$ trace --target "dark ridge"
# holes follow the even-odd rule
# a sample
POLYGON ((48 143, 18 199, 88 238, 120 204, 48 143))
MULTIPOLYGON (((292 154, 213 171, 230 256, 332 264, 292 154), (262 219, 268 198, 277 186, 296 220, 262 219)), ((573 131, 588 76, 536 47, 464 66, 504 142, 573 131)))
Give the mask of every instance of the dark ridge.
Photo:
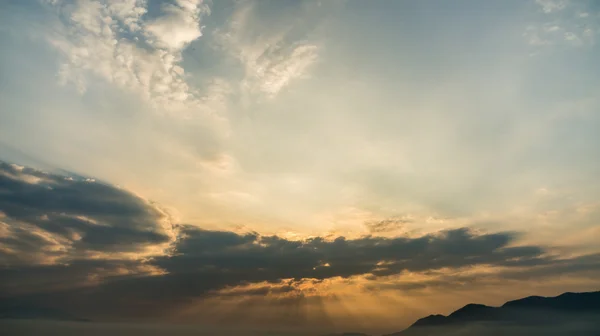
POLYGON ((508 307, 527 306, 534 305, 538 304, 547 298, 539 296, 530 296, 525 298, 509 301, 503 304, 502 307, 508 307))
POLYGON ((18 305, 9 305, 0 307, 0 319, 32 319, 53 320, 68 321, 89 322, 89 320, 74 316, 68 313, 58 310, 50 308, 18 305))
POLYGON ((463 307, 455 311, 448 316, 447 319, 458 321, 465 319, 470 319, 475 317, 479 318, 484 319, 494 314, 496 310, 496 308, 480 304, 468 304, 463 307))
POLYGON ((439 314, 435 315, 430 315, 424 318, 418 319, 415 323, 411 325, 411 327, 428 326, 435 326, 442 325, 446 323, 446 316, 439 314))
POLYGON ((532 296, 517 300, 510 301, 504 304, 502 307, 511 308, 531 308, 542 309, 561 310, 574 312, 581 311, 600 311, 600 290, 599 292, 583 293, 574 293, 568 292, 555 297, 548 297, 532 296))
POLYGON ((496 332, 502 328, 514 328, 522 327, 533 328, 528 331, 540 329, 550 330, 551 335, 555 325, 560 326, 560 323, 579 328, 575 332, 579 334, 600 336, 600 290, 599 292, 577 293, 565 293, 555 297, 532 296, 507 302, 500 307, 492 307, 480 304, 469 304, 455 311, 448 316, 440 315, 430 315, 417 321, 404 331, 386 335, 391 336, 446 335, 460 329, 460 335, 482 335, 492 331, 496 332), (465 328, 470 325, 474 328, 465 328))

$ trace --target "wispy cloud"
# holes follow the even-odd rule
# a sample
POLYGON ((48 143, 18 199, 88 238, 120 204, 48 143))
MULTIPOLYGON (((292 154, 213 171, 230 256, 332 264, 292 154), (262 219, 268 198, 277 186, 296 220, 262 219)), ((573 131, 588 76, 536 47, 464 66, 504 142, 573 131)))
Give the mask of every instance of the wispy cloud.
POLYGON ((594 45, 596 37, 600 31, 600 13, 594 6, 581 2, 574 2, 566 0, 536 0, 535 2, 542 14, 541 21, 530 25, 526 29, 524 35, 530 45, 537 46, 560 45, 577 46, 594 45))
POLYGON ((397 231, 402 229, 408 224, 413 223, 413 219, 407 216, 397 216, 399 217, 394 217, 378 220, 373 220, 365 222, 365 224, 371 233, 380 233, 397 231))
MULTIPOLYGON (((260 15, 258 2, 240 2, 226 27, 218 30, 216 34, 218 44, 228 52, 241 63, 245 73, 245 78, 242 84, 242 89, 250 93, 259 93, 272 98, 295 80, 307 75, 310 68, 318 59, 319 46, 307 39, 307 30, 311 29, 303 26, 301 22, 297 22, 298 17, 287 16, 286 24, 278 26, 275 30, 271 25, 268 30, 262 21, 268 19, 260 15)), ((307 11, 306 7, 300 6, 299 11, 307 11)))
POLYGON ((209 13, 208 7, 199 0, 183 0, 161 5, 159 14, 152 17, 148 13, 146 0, 115 1, 107 0, 83 0, 72 3, 54 1, 50 5, 63 20, 56 20, 56 28, 48 37, 49 42, 63 54, 64 61, 59 71, 59 78, 62 83, 74 83, 80 92, 85 92, 91 75, 106 81, 125 89, 136 92, 156 106, 181 113, 187 112, 191 109, 200 110, 207 107, 205 101, 216 99, 209 94, 224 93, 222 89, 211 92, 202 92, 189 85, 186 80, 186 72, 181 65, 183 49, 201 36, 201 18, 209 13))
POLYGON ((544 13, 550 13, 560 11, 565 9, 568 5, 570 1, 568 0, 535 0, 536 4, 538 4, 542 9, 544 13))

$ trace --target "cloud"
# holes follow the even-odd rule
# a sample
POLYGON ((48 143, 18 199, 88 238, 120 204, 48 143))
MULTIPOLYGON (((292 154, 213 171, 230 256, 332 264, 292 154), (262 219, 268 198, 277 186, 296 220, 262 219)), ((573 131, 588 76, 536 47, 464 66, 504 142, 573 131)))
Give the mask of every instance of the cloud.
POLYGON ((262 6, 259 2, 248 1, 239 3, 228 24, 225 28, 219 29, 215 34, 219 46, 240 62, 244 70, 245 78, 242 84, 242 89, 247 94, 261 94, 272 98, 295 80, 305 76, 310 68, 318 59, 319 46, 308 39, 308 32, 314 28, 315 23, 302 22, 299 18, 309 16, 316 10, 315 6, 309 5, 303 2, 295 7, 295 12, 291 14, 287 13, 280 14, 287 18, 284 25, 261 12, 262 6))
POLYGON ((600 31, 600 15, 595 7, 583 2, 575 2, 564 0, 536 0, 535 2, 543 15, 537 23, 529 25, 525 30, 524 35, 530 45, 536 46, 563 45, 580 47, 594 45, 596 36, 600 31))
POLYGON ((125 190, 90 179, 58 175, 0 162, 0 226, 2 234, 0 238, 0 260, 5 266, 47 264, 65 264, 80 259, 125 257, 129 252, 137 257, 159 253, 169 245, 175 237, 175 231, 167 215, 161 209, 125 190))
MULTIPOLYGON (((365 289, 409 291, 511 280, 520 281, 533 277, 540 278, 599 271, 600 261, 597 255, 561 257, 551 253, 549 247, 517 244, 519 235, 513 232, 482 233, 466 228, 446 230, 413 237, 382 237, 366 236, 353 239, 316 237, 293 240, 274 235, 207 230, 194 226, 175 223, 157 206, 123 189, 84 177, 54 174, 2 162, 0 169, 0 277, 4 280, 0 286, 0 297, 33 305, 48 305, 98 318, 165 316, 165 311, 176 312, 189 307, 195 302, 212 298, 246 298, 269 297, 277 302, 312 297, 328 297, 336 293, 324 289, 327 283, 366 282, 365 289), (476 273, 477 269, 493 269, 492 273, 476 273)), ((372 224, 376 228, 398 225, 401 220, 392 219, 372 224)))
MULTIPOLYGON (((209 85, 203 93, 189 85, 186 80, 187 75, 181 64, 183 49, 201 36, 200 22, 202 17, 209 13, 207 6, 200 1, 184 0, 162 4, 159 15, 152 16, 148 11, 146 0, 113 1, 109 0, 83 0, 72 3, 54 2, 49 5, 56 10, 57 16, 62 20, 56 20, 55 25, 47 37, 49 43, 61 53, 64 61, 59 70, 59 79, 62 84, 70 83, 75 84, 80 92, 85 92, 92 77, 98 78, 123 88, 137 93, 155 106, 174 113, 197 113, 201 111, 213 113, 213 103, 222 101, 227 90, 222 88, 217 90, 209 85)), ((221 87, 226 83, 217 81, 221 87)))
POLYGON ((369 282, 364 288, 375 291, 396 290, 404 293, 430 291, 456 291, 469 289, 504 285, 511 283, 517 285, 522 285, 524 281, 534 282, 566 275, 579 280, 584 279, 595 280, 600 274, 600 254, 585 255, 567 258, 560 257, 521 263, 521 265, 514 264, 509 267, 498 265, 494 268, 484 267, 470 267, 464 268, 428 271, 416 277, 412 276, 407 273, 387 278, 379 278, 377 282, 369 282))
POLYGON ((5 298, 26 296, 32 293, 49 293, 60 291, 76 292, 79 288, 83 288, 102 284, 110 280, 139 276, 150 276, 162 274, 161 270, 137 260, 111 259, 79 259, 72 260, 67 263, 18 265, 0 267, 0 274, 3 280, 0 286, 0 296, 5 298))
POLYGON ((560 11, 565 9, 568 5, 570 1, 568 0, 535 0, 535 3, 539 5, 542 9, 544 13, 550 13, 560 11))
POLYGON ((177 0, 175 4, 161 4, 163 15, 150 21, 146 25, 146 30, 155 35, 161 45, 173 50, 179 50, 202 35, 199 24, 201 14, 209 13, 208 7, 202 4, 203 0, 177 0))
MULTIPOLYGON (((306 289, 302 289, 303 279, 313 279, 317 283, 336 278, 348 278, 359 275, 371 274, 374 278, 400 273, 406 270, 417 272, 448 267, 462 267, 481 264, 505 264, 516 258, 531 260, 539 258, 543 251, 538 247, 520 248, 507 247, 514 237, 511 233, 477 235, 465 229, 449 231, 416 238, 379 238, 367 237, 351 240, 341 237, 331 241, 320 238, 292 241, 275 236, 263 236, 253 233, 241 235, 232 232, 212 231, 186 226, 181 229, 175 248, 170 255, 157 256, 139 265, 151 266, 163 273, 150 276, 132 272, 134 276, 106 276, 106 281, 94 286, 80 286, 48 294, 44 292, 28 297, 36 302, 62 302, 59 297, 77 307, 81 313, 93 316, 117 316, 121 314, 133 317, 145 317, 163 314, 165 310, 180 309, 196 299, 222 295, 243 297, 254 296, 260 293, 271 296, 305 296, 306 289), (254 287, 248 285, 262 283, 266 285, 254 287), (142 301, 145 309, 136 309, 142 301), (94 302, 93 308, 85 302, 94 302)), ((51 274, 60 277, 55 268, 39 266, 29 267, 3 271, 11 276, 11 283, 18 283, 15 275, 26 274, 35 278, 51 274)), ((84 263, 74 266, 77 273, 71 268, 64 268, 65 279, 81 278, 82 274, 96 270, 95 261, 89 264, 84 263)), ((106 261, 105 270, 134 269, 132 265, 119 266, 120 261, 106 261)))
POLYGON ((205 275, 223 275, 234 283, 240 283, 246 281, 276 281, 287 279, 347 277, 366 274, 374 274, 378 276, 397 274, 403 271, 419 271, 449 267, 459 267, 482 264, 510 264, 512 259, 519 258, 523 263, 527 260, 542 260, 544 252, 540 247, 512 247, 506 246, 515 238, 512 233, 503 233, 478 235, 466 229, 449 230, 416 238, 397 238, 365 237, 352 240, 340 237, 330 241, 323 238, 314 238, 301 241, 291 241, 275 236, 261 236, 256 233, 241 235, 232 232, 208 231, 190 227, 186 227, 181 229, 181 236, 172 256, 158 257, 152 262, 172 274, 195 271, 205 275))
POLYGON ((412 219, 404 217, 393 217, 389 218, 380 220, 367 221, 365 224, 371 233, 376 233, 391 232, 399 230, 404 228, 406 224, 414 223, 412 219))

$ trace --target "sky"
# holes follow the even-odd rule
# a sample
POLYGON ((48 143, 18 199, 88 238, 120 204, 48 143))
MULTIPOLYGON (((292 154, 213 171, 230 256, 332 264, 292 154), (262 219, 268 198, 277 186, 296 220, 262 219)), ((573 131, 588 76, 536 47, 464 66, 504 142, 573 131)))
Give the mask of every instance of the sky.
POLYGON ((36 305, 51 306, 99 321, 131 321, 252 327, 393 332, 430 313, 447 313, 468 302, 496 304, 525 295, 599 289, 600 269, 600 156, 600 46, 600 3, 592 0, 423 1, 159 0, 9 0, 0 2, 0 276, 0 297, 36 305))

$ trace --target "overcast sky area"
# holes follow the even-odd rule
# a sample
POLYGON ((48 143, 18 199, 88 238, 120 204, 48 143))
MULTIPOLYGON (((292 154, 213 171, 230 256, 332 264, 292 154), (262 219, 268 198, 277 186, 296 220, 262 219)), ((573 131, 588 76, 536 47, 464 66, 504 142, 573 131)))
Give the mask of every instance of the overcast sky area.
POLYGON ((495 304, 530 294, 552 295, 567 291, 599 290, 600 282, 600 45, 600 2, 591 0, 415 1, 169 0, 0 0, 0 279, 0 298, 55 308, 97 321, 159 322, 235 328, 396 332, 424 315, 449 312, 468 302, 495 304))

